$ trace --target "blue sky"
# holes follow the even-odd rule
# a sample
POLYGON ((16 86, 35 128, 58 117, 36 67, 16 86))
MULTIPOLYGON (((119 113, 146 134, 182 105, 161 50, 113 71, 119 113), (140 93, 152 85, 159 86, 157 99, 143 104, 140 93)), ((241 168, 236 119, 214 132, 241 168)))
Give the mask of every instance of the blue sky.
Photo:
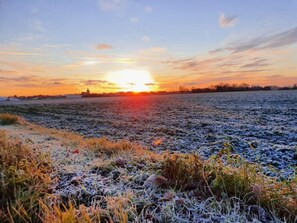
POLYGON ((187 1, 167 0, 153 0, 149 1, 133 0, 64 0, 60 1, 38 0, 32 1, 0 0, 0 79, 3 85, 0 95, 10 95, 13 89, 21 94, 27 94, 47 88, 50 93, 63 93, 78 92, 86 87, 86 83, 97 83, 91 86, 95 91, 120 91, 109 82, 107 74, 127 69, 147 71, 151 74, 156 90, 173 89, 181 85, 192 87, 205 86, 223 81, 233 83, 244 82, 250 84, 272 84, 291 85, 297 82, 296 48, 297 36, 297 1, 290 0, 280 1, 273 0, 249 1, 222 0, 213 1, 191 0, 187 1))

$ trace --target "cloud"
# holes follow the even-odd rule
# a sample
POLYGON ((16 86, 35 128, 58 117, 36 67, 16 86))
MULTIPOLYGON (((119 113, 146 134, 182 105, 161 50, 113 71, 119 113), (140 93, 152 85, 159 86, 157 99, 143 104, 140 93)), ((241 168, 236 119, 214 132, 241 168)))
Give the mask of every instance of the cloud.
POLYGON ((255 56, 247 53, 248 54, 237 54, 217 55, 209 54, 205 56, 193 57, 181 59, 167 60, 162 62, 175 70, 180 70, 188 73, 181 77, 183 79, 189 79, 189 82, 193 82, 193 76, 199 76, 203 77, 208 80, 212 78, 216 78, 223 77, 227 75, 250 75, 255 74, 261 72, 266 72, 271 70, 270 68, 271 64, 266 57, 255 56))
POLYGON ((193 58, 182 59, 178 60, 170 60, 162 62, 169 65, 175 69, 187 70, 196 71, 202 71, 215 65, 224 60, 225 59, 221 57, 217 57, 205 59, 201 59, 193 57, 193 58))
POLYGON ((146 6, 144 9, 145 12, 149 12, 148 13, 153 11, 153 8, 150 6, 146 6))
POLYGON ((45 86, 41 84, 37 84, 31 83, 33 84, 27 83, 22 84, 24 83, 20 84, 15 84, 16 87, 27 88, 32 88, 43 87, 45 86))
POLYGON ((45 55, 41 53, 27 52, 11 51, 2 51, 1 50, 0 55, 5 55, 20 56, 43 56, 45 55))
POLYGON ((251 39, 243 41, 241 40, 234 41, 226 45, 225 47, 217 49, 210 51, 210 53, 218 53, 224 51, 230 51, 233 53, 237 53, 246 51, 251 50, 256 50, 273 49, 288 46, 297 43, 297 27, 295 27, 288 30, 281 32, 269 35, 263 35, 256 38, 251 39))
POLYGON ((136 23, 140 20, 139 19, 135 17, 131 17, 129 20, 131 21, 129 22, 136 23))
POLYGON ((58 87, 65 86, 69 86, 69 84, 66 84, 62 82, 56 81, 55 82, 45 81, 46 82, 36 83, 25 83, 15 84, 16 87, 27 88, 40 88, 49 87, 53 87, 60 86, 58 87))
POLYGON ((116 85, 118 84, 104 80, 97 80, 91 79, 89 80, 81 80, 80 82, 82 87, 91 86, 95 88, 98 87, 100 87, 101 90, 120 90, 121 88, 116 85))
POLYGON ((106 11, 111 11, 122 8, 123 7, 127 4, 127 0, 99 0, 97 1, 99 6, 101 10, 106 11))
POLYGON ((101 50, 112 49, 113 48, 112 45, 103 43, 99 44, 97 44, 96 47, 97 50, 101 50))
POLYGON ((81 81, 82 84, 91 86, 94 85, 99 85, 109 83, 105 80, 85 80, 81 81))
POLYGON ((68 85, 63 82, 68 80, 67 79, 61 78, 55 78, 53 79, 48 79, 42 82, 43 85, 51 86, 62 85, 68 85))
POLYGON ((29 82, 36 81, 39 79, 35 76, 31 75, 26 76, 25 75, 21 76, 17 76, 13 77, 9 76, 9 77, 4 76, 0 76, 0 79, 4 81, 22 82, 29 82))
POLYGON ((46 82, 47 85, 62 85, 65 84, 60 81, 54 81, 52 82, 46 82))
POLYGON ((25 42, 30 41, 34 41, 39 39, 43 37, 43 35, 36 34, 30 33, 28 34, 27 34, 23 36, 17 38, 16 40, 22 42, 27 41, 25 42))
POLYGON ((263 67, 268 66, 271 64, 267 63, 267 59, 263 58, 255 58, 257 59, 253 59, 255 60, 249 63, 247 63, 241 66, 241 68, 250 68, 263 67))
POLYGON ((137 60, 135 58, 131 57, 118 57, 117 55, 113 55, 109 54, 110 55, 96 54, 86 54, 85 57, 81 56, 76 56, 74 57, 79 58, 79 60, 75 62, 63 65, 64 68, 69 69, 77 69, 81 67, 83 67, 90 66, 88 67, 94 66, 98 64, 126 64, 133 63, 137 60))
POLYGON ((281 78, 285 76, 283 75, 269 75, 264 77, 268 78, 266 79, 277 78, 281 78))
POLYGON ((42 87, 42 88, 58 86, 71 86, 71 84, 65 82, 69 82, 69 80, 62 78, 49 78, 33 75, 26 75, 14 76, 10 75, 8 76, 0 76, 0 82, 7 84, 9 86, 19 87, 24 88, 31 88, 42 87))
POLYGON ((98 59, 94 58, 83 58, 83 60, 79 61, 69 64, 64 65, 64 68, 69 69, 76 69, 80 67, 84 67, 93 66, 98 64, 101 62, 98 59))
POLYGON ((156 86, 158 84, 154 83, 145 83, 146 86, 156 86))
POLYGON ((0 74, 8 74, 8 75, 12 74, 16 74, 19 72, 12 70, 5 70, 0 68, 0 74))
POLYGON ((152 40, 151 39, 149 36, 145 35, 143 36, 142 37, 142 41, 148 42, 152 40))
POLYGON ((221 14, 219 18, 219 23, 222 28, 230 27, 235 25, 237 18, 236 16, 226 16, 225 14, 221 14))

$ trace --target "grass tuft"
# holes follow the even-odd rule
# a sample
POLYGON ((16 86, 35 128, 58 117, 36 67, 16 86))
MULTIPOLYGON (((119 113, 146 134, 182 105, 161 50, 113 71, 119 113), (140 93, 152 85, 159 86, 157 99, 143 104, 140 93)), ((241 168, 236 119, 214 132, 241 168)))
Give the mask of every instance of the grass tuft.
POLYGON ((22 121, 20 117, 15 115, 4 113, 2 114, 0 114, 0 125, 5 125, 20 124, 22 121))
POLYGON ((43 212, 42 218, 42 222, 47 223, 96 223, 105 222, 102 220, 107 219, 107 214, 98 208, 91 207, 87 207, 83 205, 80 205, 77 209, 75 206, 72 202, 68 202, 67 206, 62 204, 58 205, 54 204, 53 206, 49 206, 41 201, 40 204, 42 208, 43 212))
POLYGON ((287 181, 277 181, 276 179, 265 176, 256 165, 249 164, 237 155, 232 155, 225 151, 223 155, 215 156, 205 161, 194 154, 190 155, 180 154, 167 155, 163 162, 163 176, 167 178, 173 188, 180 189, 186 189, 189 184, 193 184, 197 190, 196 196, 200 199, 206 199, 210 197, 215 197, 219 200, 234 197, 243 200, 246 205, 259 205, 269 212, 271 216, 275 216, 293 223, 296 219, 297 207, 297 186, 295 180, 287 181))
POLYGON ((45 157, 39 154, 32 153, 31 150, 19 141, 8 140, 3 132, 0 132, 0 208, 1 215, 0 220, 2 222, 39 222, 40 207, 39 206, 39 199, 44 198, 47 192, 50 181, 49 174, 51 170, 49 163, 45 157))

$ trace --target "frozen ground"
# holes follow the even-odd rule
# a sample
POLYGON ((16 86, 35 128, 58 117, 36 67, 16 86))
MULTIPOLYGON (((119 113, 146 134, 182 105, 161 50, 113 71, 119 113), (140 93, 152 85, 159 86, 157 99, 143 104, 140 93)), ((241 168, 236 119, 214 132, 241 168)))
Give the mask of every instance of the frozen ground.
POLYGON ((105 136, 111 139, 121 139, 126 138, 132 141, 136 141, 154 150, 170 150, 184 152, 196 152, 207 157, 223 148, 225 143, 230 143, 235 153, 242 155, 251 161, 261 163, 266 171, 267 175, 275 175, 273 167, 280 171, 280 175, 284 177, 292 175, 297 162, 297 91, 274 91, 272 92, 244 92, 176 95, 105 98, 54 100, 18 102, 10 103, 6 102, 0 104, 0 112, 8 112, 21 115, 28 120, 48 127, 71 130, 89 137, 98 137, 105 136))
MULTIPOLYGON (((0 125, 0 133, 3 129, 9 140, 15 141, 19 144, 25 144, 36 153, 42 153, 45 157, 49 156, 53 170, 50 175, 52 182, 48 190, 50 203, 58 204, 62 202, 67 203, 70 198, 77 206, 84 205, 90 210, 100 207, 101 213, 106 213, 118 207, 129 215, 129 222, 163 223, 168 222, 195 222, 200 223, 227 222, 231 223, 246 222, 256 223, 265 222, 283 222, 272 213, 258 205, 247 203, 243 200, 232 196, 221 199, 214 196, 202 197, 203 189, 192 185, 184 190, 175 189, 167 184, 167 178, 155 175, 162 170, 162 156, 155 156, 156 154, 140 149, 124 153, 115 154, 111 157, 105 153, 99 153, 92 149, 79 144, 82 138, 68 134, 64 135, 55 130, 51 130, 28 124, 29 125, 0 125)), ((116 215, 111 212, 111 216, 115 222, 119 222, 116 215)), ((102 216, 102 222, 112 222, 109 218, 102 216)))

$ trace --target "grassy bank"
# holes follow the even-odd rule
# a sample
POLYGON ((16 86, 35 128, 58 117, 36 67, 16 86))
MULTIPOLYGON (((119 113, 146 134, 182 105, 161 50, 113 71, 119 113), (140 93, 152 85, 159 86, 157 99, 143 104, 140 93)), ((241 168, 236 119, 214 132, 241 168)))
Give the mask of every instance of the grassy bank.
POLYGON ((26 146, 20 141, 16 141, 8 140, 3 132, 1 130, 0 135, 0 171, 1 175, 0 186, 0 216, 1 222, 39 222, 39 217, 42 212, 39 205, 39 201, 45 198, 50 182, 50 175, 51 169, 48 158, 43 156, 42 154, 34 154, 31 149, 26 146))
POLYGON ((154 204, 144 197, 141 205, 137 194, 130 188, 131 193, 124 196, 111 196, 101 195, 105 205, 94 205, 88 206, 73 199, 65 202, 51 192, 55 182, 52 178, 57 178, 53 164, 49 157, 32 149, 30 145, 24 143, 20 140, 8 138, 3 131, 0 131, 0 171, 1 175, 0 188, 0 222, 42 222, 50 223, 59 222, 63 223, 80 222, 139 222, 150 221, 163 222, 161 217, 155 220, 154 216, 163 213, 167 213, 166 222, 177 221, 183 216, 194 216, 198 211, 201 215, 212 215, 227 214, 233 222, 257 219, 261 221, 292 222, 296 221, 297 205, 297 178, 285 181, 281 181, 264 175, 261 171, 261 167, 247 162, 237 155, 231 154, 227 145, 220 153, 205 161, 196 154, 179 154, 166 152, 161 154, 156 154, 139 145, 126 141, 111 141, 105 138, 99 138, 87 139, 74 133, 45 128, 25 122, 19 117, 7 114, 0 114, 0 124, 5 125, 24 126, 28 129, 56 138, 69 150, 78 151, 83 148, 95 154, 101 160, 96 164, 101 173, 119 171, 123 177, 114 182, 123 181, 125 185, 135 181, 134 176, 139 172, 149 175, 144 184, 139 185, 145 197, 155 193, 163 195, 154 204))

